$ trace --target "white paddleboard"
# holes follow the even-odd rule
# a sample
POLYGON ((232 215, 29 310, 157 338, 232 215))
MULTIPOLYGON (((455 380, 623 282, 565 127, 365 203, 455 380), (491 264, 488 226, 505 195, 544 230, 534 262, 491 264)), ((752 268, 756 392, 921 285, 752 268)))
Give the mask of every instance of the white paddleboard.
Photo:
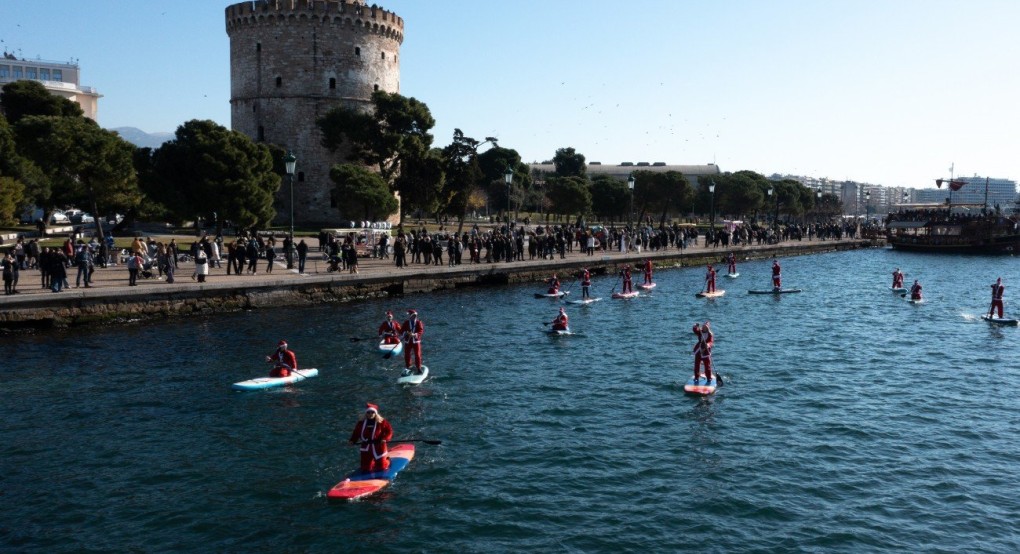
POLYGON ((381 341, 378 345, 378 350, 381 354, 386 355, 390 357, 395 356, 402 354, 403 350, 403 342, 391 343, 386 343, 385 341, 381 341))
POLYGON ((318 370, 315 368, 295 370, 287 377, 263 377, 235 383, 232 385, 232 389, 245 391, 254 390, 259 390, 277 387, 299 382, 318 375, 318 370))
POLYGON ((729 273, 725 275, 729 278, 735 278, 739 277, 740 273, 738 272, 736 273, 729 273))
POLYGON ((991 323, 1000 324, 998 325, 1016 326, 1020 325, 1020 320, 1015 319, 1011 319, 991 317, 987 315, 983 315, 981 318, 991 323))
POLYGON ((550 298, 554 299, 563 297, 570 293, 568 291, 559 291, 556 293, 534 293, 535 298, 550 298))
POLYGON ((639 288, 645 290, 650 290, 655 288, 657 284, 655 283, 651 283, 649 284, 643 284, 635 285, 639 288))
POLYGON ((703 298, 715 298, 723 296, 725 294, 725 290, 717 290, 713 292, 702 292, 696 293, 696 297, 703 298))
POLYGON ((427 366, 423 365, 421 374, 416 374, 413 368, 407 368, 403 371, 401 376, 396 380, 397 384, 415 385, 419 385, 428 377, 429 369, 427 366))
POLYGON ((601 296, 596 298, 589 298, 577 300, 572 300, 566 302, 572 304, 586 305, 602 300, 601 296))
POLYGON ((554 336, 559 336, 570 335, 574 334, 568 329, 564 330, 544 329, 543 330, 544 333, 554 336))

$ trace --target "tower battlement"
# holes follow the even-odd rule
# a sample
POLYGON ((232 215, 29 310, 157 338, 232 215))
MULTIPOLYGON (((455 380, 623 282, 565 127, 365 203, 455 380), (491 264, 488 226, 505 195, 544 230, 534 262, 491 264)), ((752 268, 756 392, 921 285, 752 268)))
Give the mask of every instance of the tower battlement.
POLYGON ((301 24, 314 24, 351 27, 364 31, 392 38, 399 43, 403 42, 404 21, 395 13, 374 5, 368 7, 363 0, 250 0, 230 5, 226 8, 226 25, 228 36, 237 30, 256 25, 301 24))

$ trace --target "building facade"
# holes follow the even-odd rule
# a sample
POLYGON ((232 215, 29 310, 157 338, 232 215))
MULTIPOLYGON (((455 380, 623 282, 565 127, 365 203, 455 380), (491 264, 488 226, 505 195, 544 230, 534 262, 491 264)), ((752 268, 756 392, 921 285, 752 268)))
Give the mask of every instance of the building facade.
POLYGON ((77 64, 38 60, 20 59, 13 55, 5 52, 0 60, 0 86, 20 80, 31 80, 40 82, 51 93, 77 103, 82 109, 85 116, 93 120, 98 119, 98 100, 101 96, 94 87, 80 86, 80 71, 77 64))
MULTIPOLYGON (((399 58, 405 24, 400 17, 375 5, 367 6, 364 0, 256 0, 232 4, 226 8, 226 29, 230 42, 231 101, 231 127, 258 142, 271 143, 293 152, 298 161, 293 184, 295 222, 336 226, 343 219, 342 200, 333 199, 329 171, 334 164, 346 162, 346 152, 333 153, 321 145, 321 135, 315 121, 337 106, 371 111, 371 94, 376 91, 399 93, 399 58)), ((289 218, 290 189, 285 182, 277 196, 278 213, 289 218)))

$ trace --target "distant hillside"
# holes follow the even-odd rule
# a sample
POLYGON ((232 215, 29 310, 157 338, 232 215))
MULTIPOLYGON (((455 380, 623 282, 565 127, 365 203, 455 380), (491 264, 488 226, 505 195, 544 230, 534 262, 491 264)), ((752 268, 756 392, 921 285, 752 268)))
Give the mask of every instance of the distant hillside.
POLYGON ((165 142, 174 138, 174 134, 169 132, 147 133, 137 128, 131 127, 118 127, 120 128, 109 129, 116 132, 125 140, 139 147, 149 147, 154 149, 159 147, 165 142))

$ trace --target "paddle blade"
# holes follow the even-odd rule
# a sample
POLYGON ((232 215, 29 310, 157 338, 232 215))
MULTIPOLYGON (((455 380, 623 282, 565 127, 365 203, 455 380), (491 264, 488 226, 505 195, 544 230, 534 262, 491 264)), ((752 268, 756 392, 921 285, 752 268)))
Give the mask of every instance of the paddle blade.
POLYGON ((383 359, 387 359, 387 360, 391 358, 393 354, 393 352, 392 350, 387 352, 383 355, 383 359))

